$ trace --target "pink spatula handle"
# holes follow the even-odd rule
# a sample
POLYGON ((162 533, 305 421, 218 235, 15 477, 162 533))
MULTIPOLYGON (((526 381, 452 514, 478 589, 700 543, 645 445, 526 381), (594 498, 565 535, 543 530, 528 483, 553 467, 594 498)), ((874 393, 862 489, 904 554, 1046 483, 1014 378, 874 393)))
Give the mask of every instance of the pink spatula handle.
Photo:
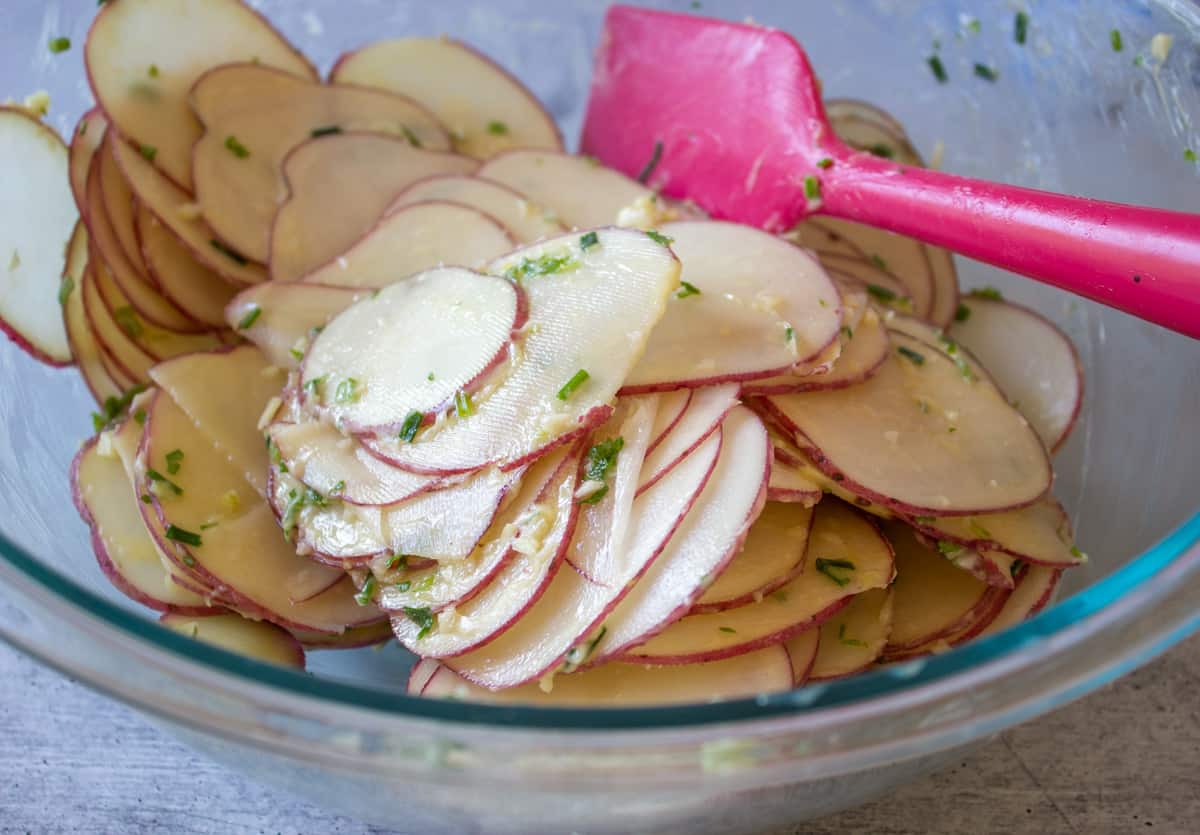
POLYGON ((893 162, 839 147, 834 153, 832 166, 820 172, 824 197, 820 212, 904 234, 1078 294, 1195 338, 1200 338, 1200 216, 1070 197, 1023 188, 982 182, 925 169, 898 166, 893 162))

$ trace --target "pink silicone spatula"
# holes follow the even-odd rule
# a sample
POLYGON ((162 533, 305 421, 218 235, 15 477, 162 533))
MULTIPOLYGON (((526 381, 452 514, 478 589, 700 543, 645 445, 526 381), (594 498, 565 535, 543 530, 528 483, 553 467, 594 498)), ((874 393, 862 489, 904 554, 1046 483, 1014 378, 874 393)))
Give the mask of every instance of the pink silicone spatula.
POLYGON ((821 212, 910 236, 1070 291, 1196 338, 1200 338, 1200 216, 1070 197, 912 168, 846 147, 829 128, 814 73, 800 45, 783 31, 616 5, 609 10, 597 57, 581 150, 633 176, 656 157, 649 183, 671 197, 689 198, 714 216, 781 232, 811 213, 821 212))

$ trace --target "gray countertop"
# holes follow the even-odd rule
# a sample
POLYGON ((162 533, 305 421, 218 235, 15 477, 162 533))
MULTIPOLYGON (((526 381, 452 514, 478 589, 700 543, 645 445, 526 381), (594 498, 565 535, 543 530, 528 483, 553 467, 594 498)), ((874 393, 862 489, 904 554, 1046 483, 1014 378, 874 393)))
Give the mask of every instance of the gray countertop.
MULTIPOLYGON (((1147 831, 1176 835, 1200 830, 1200 641, 1194 638, 1136 673, 1078 703, 1009 732, 945 772, 910 785, 889 798, 833 818, 785 830, 773 835, 945 835, 1056 834, 1101 835, 1147 831)), ((257 786, 191 752, 127 708, 91 692, 0 644, 0 833, 95 833, 197 835, 290 835, 382 835, 384 831, 304 805, 280 793, 257 786)))

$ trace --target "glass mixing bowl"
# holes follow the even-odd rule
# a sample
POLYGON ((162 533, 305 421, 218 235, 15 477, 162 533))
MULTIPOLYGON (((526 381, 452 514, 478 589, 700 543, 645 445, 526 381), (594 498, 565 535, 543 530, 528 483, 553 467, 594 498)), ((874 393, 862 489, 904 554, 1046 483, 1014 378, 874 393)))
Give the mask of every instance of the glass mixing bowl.
MULTIPOLYGON (((410 658, 397 648, 312 654, 310 675, 266 666, 164 631, 102 579, 68 494, 67 463, 89 429, 90 398, 74 373, 42 368, 9 345, 0 346, 0 508, 0 636, 45 662, 152 715, 232 767, 360 817, 413 832, 743 832, 803 819, 863 801, 944 763, 960 749, 1093 690, 1158 653, 1200 625, 1200 345, 1095 305, 976 264, 961 263, 964 285, 990 284, 1051 316, 1074 337, 1087 371, 1087 398, 1080 423, 1057 461, 1057 492, 1072 513, 1089 564, 1069 573, 1060 603, 1019 628, 943 655, 845 680, 733 703, 641 710, 541 710, 416 700, 403 694, 410 658)), ((805 44, 830 96, 868 98, 897 114, 927 156, 940 141, 948 170, 1111 200, 1200 211, 1200 173, 1183 151, 1200 146, 1200 6, 1181 0, 1028 2, 1029 36, 1023 47, 1013 40, 1013 0, 770 2, 710 2, 703 12, 785 27, 805 44), (937 43, 950 80, 939 85, 925 62, 937 43), (1175 38, 1164 62, 1150 47, 1159 32, 1175 38), (975 61, 998 70, 995 84, 972 75, 975 61), (1113 28, 1123 33, 1123 52, 1109 45, 1113 28)), ((523 78, 574 137, 583 115, 593 47, 606 3, 599 0, 422 3, 391 0, 267 0, 255 3, 321 66, 359 42, 401 34, 449 32, 478 46, 523 78)), ((54 100, 49 121, 66 133, 89 101, 79 60, 95 0, 8 0, 0 43, 0 76, 6 96, 48 89, 54 100), (70 35, 72 51, 51 56, 47 39, 70 35)))

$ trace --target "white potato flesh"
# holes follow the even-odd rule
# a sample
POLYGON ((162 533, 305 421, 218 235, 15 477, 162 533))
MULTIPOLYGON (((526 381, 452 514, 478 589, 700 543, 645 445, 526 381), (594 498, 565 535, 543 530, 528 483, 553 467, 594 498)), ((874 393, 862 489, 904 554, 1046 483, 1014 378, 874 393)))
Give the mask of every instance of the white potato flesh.
POLYGON ((492 690, 473 684, 444 665, 432 660, 420 663, 427 666, 414 672, 414 679, 424 686, 419 690, 410 689, 410 693, 429 697, 502 704, 524 704, 552 707, 581 707, 642 706, 726 701, 788 690, 792 685, 792 670, 788 654, 779 645, 728 659, 705 663, 657 667, 640 664, 609 663, 596 668, 555 676, 548 691, 539 682, 503 690, 492 690))
POLYGON ((752 525, 741 550, 708 588, 693 607, 693 613, 720 611, 759 601, 790 581, 802 568, 813 518, 813 510, 797 504, 769 502, 752 525))
MULTIPOLYGON (((854 596, 849 604, 820 626, 820 646, 809 675, 809 680, 825 680, 847 676, 867 668, 880 657, 888 641, 893 620, 893 594, 890 589, 873 589, 854 596)), ((791 651, 791 640, 787 646, 791 651)))
POLYGON ((978 637, 992 635, 1016 625, 1040 611, 1050 602, 1062 573, 1062 570, 1044 566, 1031 566, 1021 577, 1012 593, 1007 599, 997 615, 978 633, 978 637))
POLYGON ((817 261, 802 249, 752 227, 723 222, 691 221, 666 224, 662 229, 683 264, 682 280, 700 292, 675 294, 669 302, 666 315, 651 336, 645 355, 629 376, 622 391, 629 393, 778 375, 818 354, 836 341, 841 324, 840 293, 817 261))
MULTIPOLYGON (((147 380, 149 369, 156 360, 136 343, 115 321, 110 309, 98 290, 98 277, 106 275, 107 270, 101 262, 95 261, 89 266, 77 291, 81 295, 89 326, 104 351, 119 374, 129 381, 139 382, 147 380)), ((130 327, 144 327, 129 307, 129 322, 137 322, 130 327)), ((110 292, 114 292, 112 278, 107 276, 110 292)), ((114 309, 124 309, 119 306, 114 309)))
POLYGON ((1049 449, 1054 452, 1064 443, 1079 413, 1083 397, 1083 374, 1078 355, 1069 337, 1043 316, 1027 308, 1006 301, 970 296, 961 302, 966 318, 953 324, 950 330, 951 337, 970 351, 982 362, 999 387, 1026 417, 1049 449))
MULTIPOLYGON (((301 510, 297 524, 302 544, 328 560, 362 562, 381 554, 402 554, 449 561, 467 559, 491 526, 493 520, 521 481, 522 469, 504 472, 489 467, 462 481, 453 481, 441 489, 425 491, 397 504, 379 507, 359 506, 336 502, 322 508, 307 506, 301 510)), ((288 491, 295 488, 276 475, 272 499, 280 515, 284 516, 288 491)))
POLYGON ((450 148, 449 136, 427 110, 409 99, 382 91, 319 83, 258 64, 230 64, 212 69, 199 79, 191 92, 192 109, 206 130, 193 149, 192 171, 196 198, 206 219, 220 238, 249 259, 264 262, 268 260, 271 224, 281 199, 286 196, 281 166, 291 148, 313 137, 313 131, 368 131, 393 135, 432 151, 450 148))
POLYGON ((523 195, 504 185, 478 177, 444 175, 431 177, 413 184, 398 197, 389 211, 414 204, 429 201, 444 201, 462 204, 478 210, 496 220, 520 243, 527 244, 562 234, 566 229, 561 223, 549 219, 523 195))
POLYGON ((1031 505, 1015 510, 991 514, 940 518, 924 516, 906 520, 929 537, 948 541, 983 552, 999 552, 1024 561, 1056 567, 1071 567, 1082 563, 1083 557, 1074 545, 1066 512, 1056 500, 1048 496, 1031 505))
POLYGON ((68 246, 67 268, 64 274, 70 281, 62 306, 62 315, 71 356, 85 383, 97 403, 103 403, 107 398, 119 396, 123 388, 106 368, 101 347, 88 322, 83 303, 83 290, 84 274, 87 269, 87 233, 83 223, 78 221, 68 246))
POLYGON ((807 683, 816 659, 820 642, 820 628, 808 628, 793 636, 785 642, 778 645, 783 647, 787 653, 792 666, 793 676, 793 687, 800 687, 807 683))
POLYGON ((771 396, 770 404, 815 463, 848 490, 871 501, 914 515, 969 515, 1024 506, 1037 500, 1049 487, 1052 475, 1044 447, 1025 419, 1013 409, 990 381, 968 372, 943 352, 895 331, 891 336, 895 351, 872 379, 849 389, 771 396))
POLYGON ((876 373, 889 356, 891 346, 887 331, 875 310, 870 310, 863 317, 858 327, 847 332, 844 327, 840 336, 841 350, 828 373, 800 375, 793 373, 746 382, 743 386, 743 392, 748 395, 780 394, 844 388, 858 384, 876 373))
POLYGON ((201 126, 189 107, 189 94, 194 83, 210 68, 236 62, 254 62, 316 80, 317 70, 255 11, 238 0, 124 0, 103 6, 89 32, 83 57, 94 96, 121 134, 153 156, 154 164, 181 187, 191 190, 191 151, 201 134, 201 126))
POLYGON ((168 614, 159 619, 159 623, 180 634, 261 661, 301 669, 305 669, 305 655, 302 647, 292 634, 278 626, 267 622, 249 620, 238 614, 224 614, 199 617, 174 614, 168 614))
POLYGON ((437 477, 411 473, 391 466, 372 456, 357 443, 347 439, 326 422, 313 421, 295 424, 282 423, 272 426, 269 431, 270 437, 288 471, 305 484, 324 496, 335 496, 350 504, 378 506, 398 503, 425 491, 443 486, 443 481, 437 477))
POLYGON ((768 485, 768 500, 776 502, 798 503, 808 507, 815 506, 821 499, 823 491, 819 484, 799 469, 775 455, 772 460, 770 477, 768 485))
POLYGON ((521 287, 506 279, 448 266, 424 272, 390 285, 337 315, 314 340, 302 366, 303 403, 310 412, 323 415, 348 433, 395 434, 413 413, 427 414, 453 403, 458 392, 468 393, 482 377, 506 359, 514 330, 520 327, 523 310, 521 287))
POLYGON ((666 474, 709 436, 718 430, 725 417, 739 402, 739 386, 735 383, 703 387, 695 391, 684 412, 667 434, 646 457, 639 479, 638 492, 646 490, 666 474))
POLYGON ((266 271, 263 265, 251 261, 221 245, 210 227, 202 219, 190 193, 181 189, 127 142, 115 142, 112 147, 114 156, 140 205, 147 209, 169 230, 197 261, 231 283, 244 286, 261 283, 266 280, 266 271))
POLYGON ((648 454, 658 447, 682 417, 691 401, 694 391, 689 389, 679 389, 658 395, 658 408, 652 433, 652 439, 648 450, 648 454))
POLYGON ((370 292, 347 288, 295 283, 268 282, 243 290, 226 306, 225 315, 227 323, 242 336, 256 344, 274 366, 291 369, 298 368, 315 329, 323 328, 331 319, 370 292))
POLYGON ((887 646, 888 653, 909 649, 951 634, 967 623, 988 604, 991 587, 957 566, 938 551, 921 543, 907 526, 892 522, 885 529, 896 555, 897 579, 893 586, 894 602, 893 624, 887 646))
POLYGON ((307 274, 302 281, 308 283, 364 289, 386 287, 419 272, 443 265, 453 265, 476 268, 514 248, 516 242, 499 223, 474 208, 447 202, 426 202, 401 208, 385 217, 359 241, 331 262, 307 274))
POLYGON ((653 543, 633 542, 627 534, 645 525, 640 516, 646 505, 636 505, 635 493, 657 406, 654 397, 624 400, 611 420, 591 437, 591 444, 619 436, 625 442, 607 476, 608 491, 596 502, 582 504, 568 553, 583 561, 589 576, 565 566, 556 573, 543 593, 515 624, 482 646, 447 660, 448 665, 471 681, 492 688, 513 687, 539 678, 563 664, 569 669, 580 666, 586 659, 589 635, 625 593, 658 550, 653 543))
POLYGON ((151 489, 153 482, 148 476, 141 482, 153 497, 154 509, 170 536, 171 526, 200 538, 199 546, 176 539, 170 542, 183 562, 192 566, 214 588, 230 591, 247 609, 283 626, 337 634, 350 627, 376 621, 381 615, 374 606, 361 606, 355 601, 353 586, 346 581, 311 599, 293 603, 296 590, 312 574, 313 564, 284 539, 272 511, 247 484, 243 474, 214 452, 214 446, 170 397, 160 393, 148 411, 142 466, 168 477, 183 492, 177 496, 171 489, 151 489), (171 475, 166 454, 181 451, 181 466, 171 475))
POLYGON ((597 231, 597 243, 584 250, 577 235, 566 236, 523 249, 488 266, 489 273, 516 275, 528 298, 528 323, 511 371, 492 393, 474 404, 474 414, 464 417, 450 416, 443 424, 418 433, 411 443, 394 438, 375 438, 364 443, 397 466, 419 472, 436 473, 466 472, 487 465, 510 467, 526 462, 548 448, 582 434, 607 419, 615 394, 643 351, 647 337, 662 316, 668 296, 677 285, 680 266, 670 250, 638 231, 606 229, 597 231))
POLYGON ((284 386, 285 376, 281 369, 272 367, 260 351, 252 345, 243 345, 229 350, 185 355, 155 366, 149 376, 187 415, 196 427, 261 496, 266 496, 268 459, 259 423, 265 411, 284 386))
POLYGON ((135 223, 136 217, 136 205, 130 188, 113 155, 112 146, 118 139, 113 135, 108 135, 94 162, 97 169, 104 212, 123 254, 139 277, 150 281, 137 239, 135 223))
POLYGON ((478 164, 467 157, 415 148, 405 138, 375 133, 346 133, 312 139, 294 148, 283 162, 283 173, 290 194, 277 211, 271 232, 270 271, 273 280, 294 281, 334 261, 374 228, 399 193, 418 180, 437 174, 471 174, 478 164))
POLYGON ((68 174, 71 188, 78 211, 82 215, 87 213, 87 184, 93 158, 105 138, 108 128, 108 121, 100 108, 93 108, 82 115, 71 136, 68 153, 68 174))
POLYGON ((580 230, 615 224, 622 209, 653 196, 653 192, 645 186, 587 157, 535 150, 516 150, 501 154, 487 162, 476 172, 477 176, 497 181, 527 196, 536 206, 549 213, 551 220, 580 230))
POLYGON ((73 489, 80 512, 91 527, 93 549, 101 569, 117 589, 135 601, 159 611, 178 609, 201 611, 208 607, 204 599, 176 584, 165 569, 156 544, 143 525, 138 506, 139 499, 119 458, 112 454, 102 454, 99 439, 93 439, 79 452, 71 471, 73 489))
POLYGON ((72 358, 58 295, 65 264, 65 252, 79 216, 68 180, 68 150, 56 133, 21 109, 0 106, 0 157, 5 161, 0 173, 7 196, 0 208, 0 330, 36 358, 54 365, 70 364, 72 358))
POLYGON ((763 600, 720 612, 691 614, 675 622, 649 640, 624 652, 623 660, 643 660, 647 663, 684 663, 728 657, 784 640, 797 632, 818 625, 845 605, 851 596, 867 590, 886 587, 897 576, 891 550, 872 522, 847 505, 827 500, 816 507, 802 571, 763 600), (844 563, 844 567, 833 567, 817 560, 834 560, 844 563))
POLYGON ((148 275, 159 287, 163 295, 197 321, 208 328, 220 328, 224 326, 224 308, 237 292, 236 288, 194 258, 184 245, 145 207, 138 207, 136 221, 136 232, 148 275))
POLYGON ((731 411, 721 426, 719 457, 710 478, 663 550, 637 583, 605 620, 606 631, 593 650, 592 662, 602 662, 643 643, 685 614, 737 552, 764 504, 770 465, 771 446, 765 429, 757 416, 740 406, 731 411))
POLYGON ((331 82, 378 88, 407 96, 427 107, 450 131, 457 152, 485 160, 506 149, 520 147, 560 150, 563 143, 555 122, 528 89, 505 70, 467 45, 445 37, 433 38, 410 37, 377 42, 342 56, 331 71, 331 82))
POLYGON ((423 657, 446 657, 465 653, 496 637, 514 624, 543 593, 554 576, 564 565, 566 552, 578 517, 579 505, 575 500, 579 463, 584 450, 580 444, 567 454, 550 484, 534 505, 526 510, 514 523, 521 530, 511 547, 513 553, 485 587, 466 601, 439 611, 431 629, 426 628, 408 612, 391 616, 393 631, 400 642, 411 651, 423 657))

